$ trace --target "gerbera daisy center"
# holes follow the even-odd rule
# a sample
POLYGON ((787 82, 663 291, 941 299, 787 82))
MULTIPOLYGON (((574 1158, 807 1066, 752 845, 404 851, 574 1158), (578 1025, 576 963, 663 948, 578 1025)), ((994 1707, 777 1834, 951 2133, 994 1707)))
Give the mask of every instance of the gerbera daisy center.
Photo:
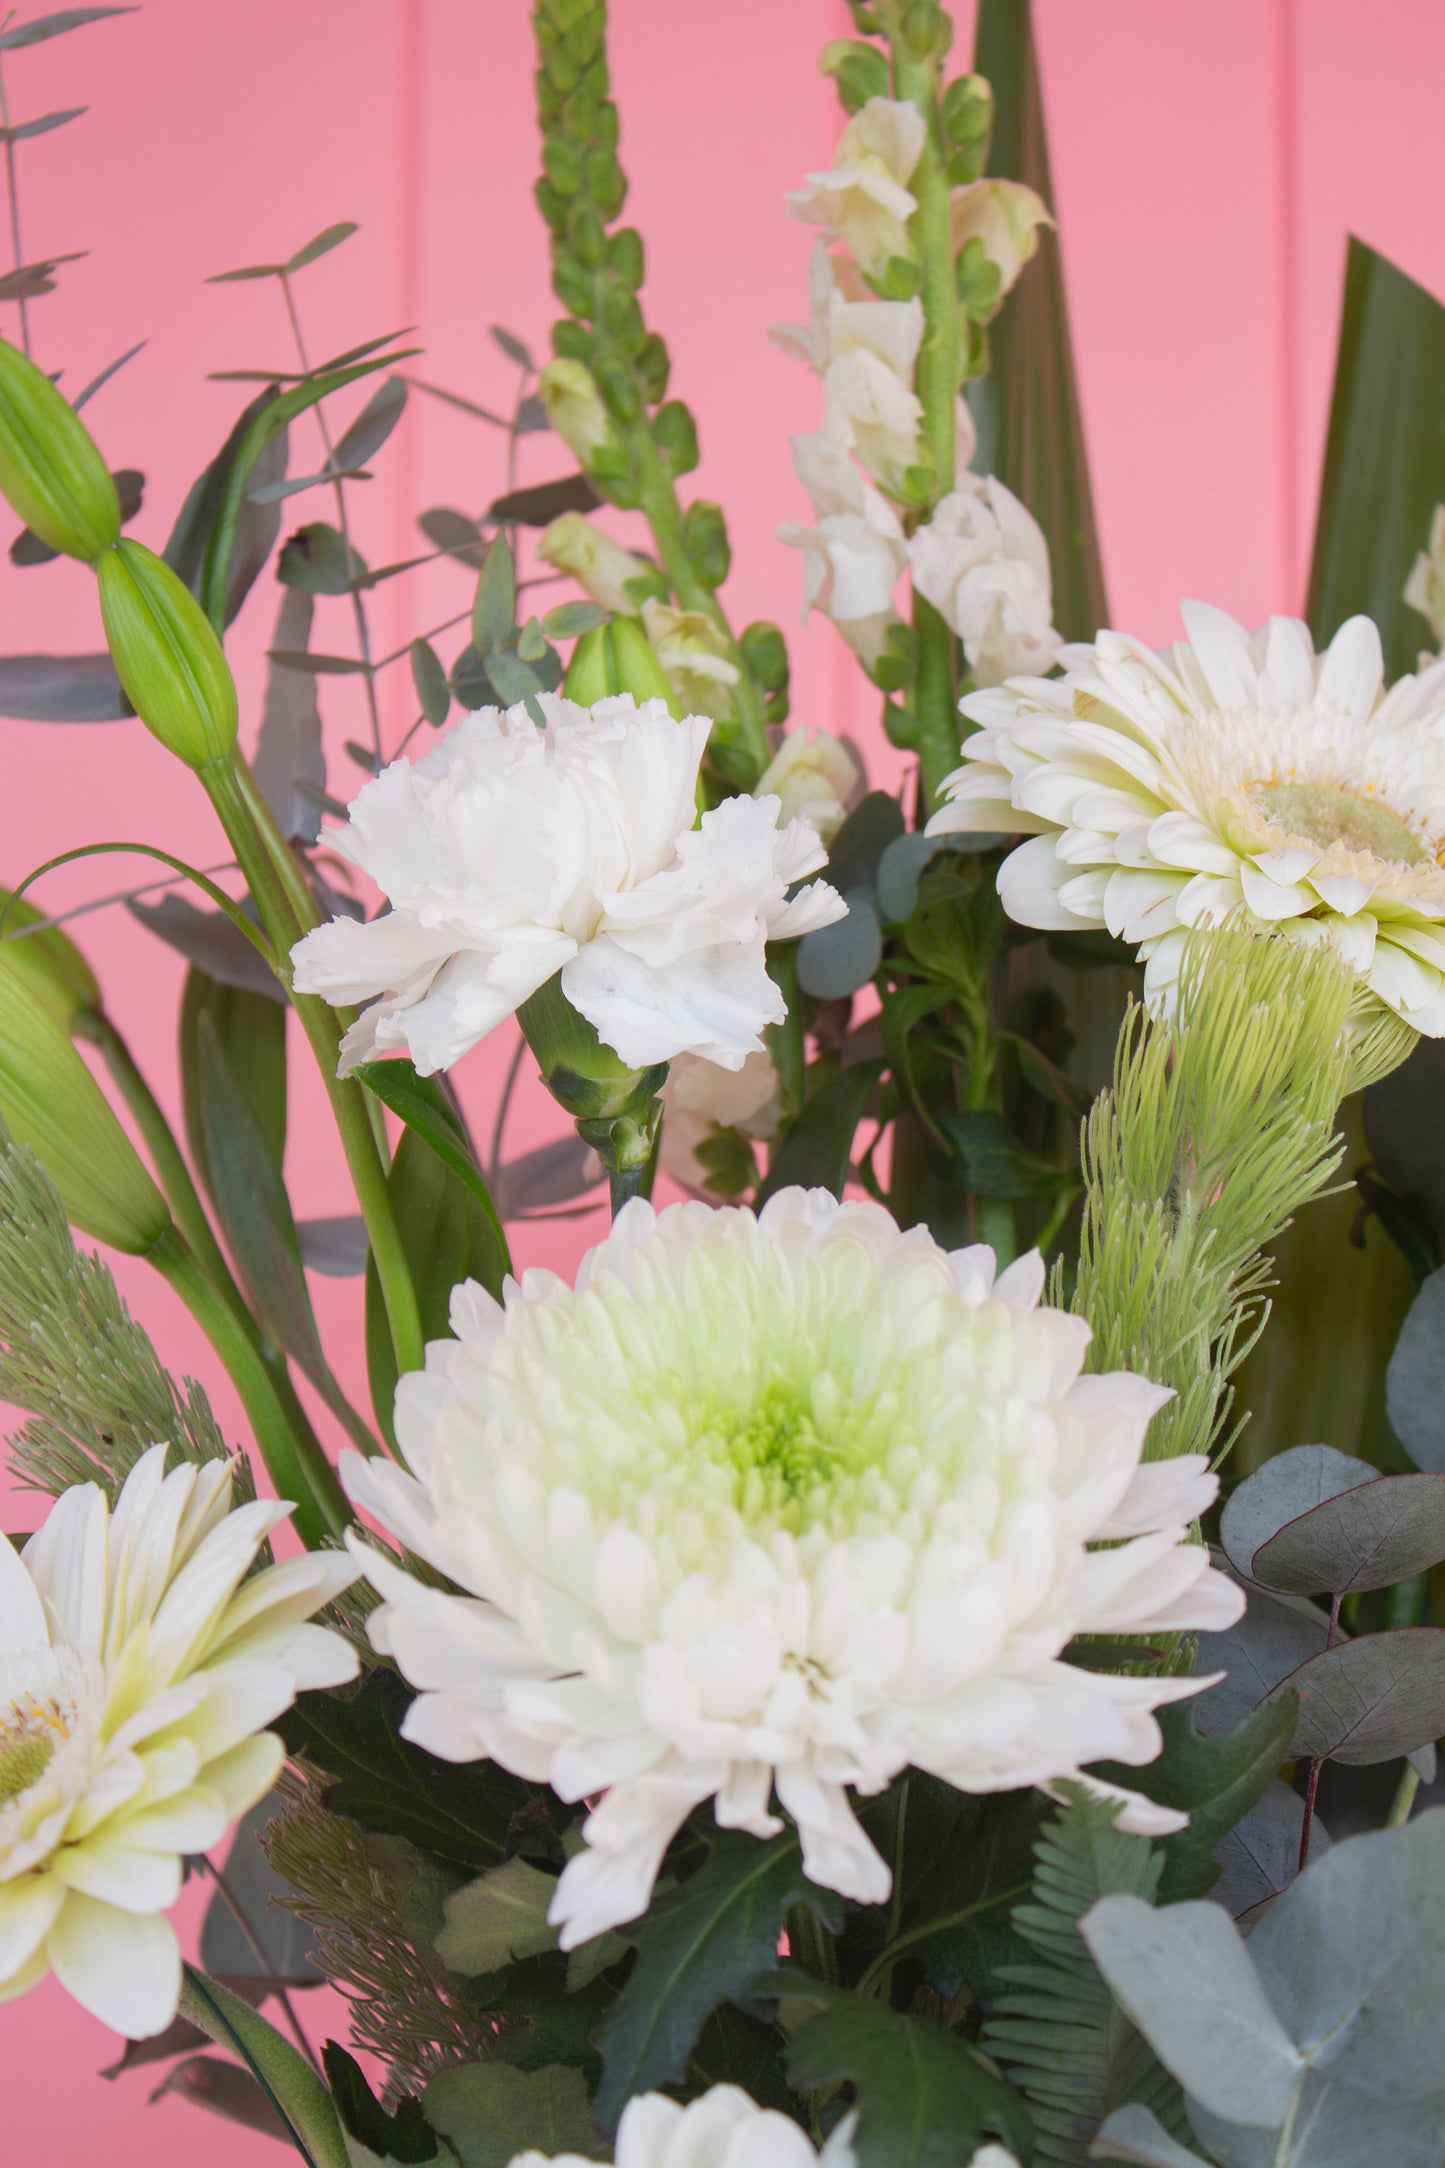
POLYGON ((1250 799, 1272 822, 1324 850, 1336 846, 1388 863, 1413 865, 1421 862, 1427 853, 1408 825, 1387 806, 1335 786, 1294 782, 1256 783, 1249 790, 1250 799))
POLYGON ((52 1757, 58 1743, 69 1735, 72 1713, 53 1697, 39 1698, 27 1695, 11 1700, 0 1717, 0 1807, 17 1798, 40 1778, 52 1757))

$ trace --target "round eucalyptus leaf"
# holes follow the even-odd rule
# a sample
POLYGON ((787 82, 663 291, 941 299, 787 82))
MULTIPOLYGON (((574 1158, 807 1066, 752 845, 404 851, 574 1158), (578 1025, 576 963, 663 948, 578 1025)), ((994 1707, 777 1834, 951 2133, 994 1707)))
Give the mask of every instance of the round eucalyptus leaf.
POLYGON ((887 923, 900 923, 908 918, 916 904, 920 876, 924 867, 940 848, 942 840, 919 833, 896 835, 887 845, 879 858, 876 871, 876 892, 879 915, 887 923))
POLYGON ((1410 1628, 1372 1634, 1338 1644, 1303 1662, 1275 1691, 1295 1690, 1300 1703, 1292 1750, 1294 1757, 1338 1760, 1349 1765, 1368 1765, 1408 1753, 1445 1733, 1445 1630, 1410 1628))
POLYGON ((1444 1267, 1425 1280, 1406 1317, 1386 1371, 1387 1416, 1399 1440, 1420 1469, 1436 1472, 1445 1471, 1445 1271, 1444 1267))
POLYGON ((831 843, 825 877, 842 893, 860 887, 872 890, 884 850, 905 832, 904 816, 896 800, 886 792, 874 790, 866 794, 848 816, 831 843))
POLYGON ((1226 1632, 1198 1636, 1195 1675, 1225 1674, 1194 1703, 1198 1731, 1205 1737, 1217 1737, 1235 1728, 1291 1674, 1326 1647, 1329 1620, 1317 1607, 1303 1599, 1285 1595, 1273 1596, 1251 1585, 1244 1617, 1226 1632))
POLYGON ((854 889, 846 893, 847 916, 830 925, 805 934, 799 942, 797 964, 798 983, 804 991, 820 999, 836 999, 854 993, 872 978, 881 957, 881 930, 877 911, 867 889, 854 889))
POLYGON ((1254 1553, 1252 1576, 1268 1587, 1305 1595, 1327 1592, 1337 1596, 1387 1587, 1427 1570, 1445 1557, 1445 1474, 1421 1473, 1378 1478, 1328 1498, 1283 1527, 1254 1553))
MULTIPOLYGON (((1378 1471, 1368 1463, 1339 1452, 1327 1445, 1301 1445, 1272 1458, 1236 1488, 1223 1510, 1219 1538, 1230 1562, 1243 1577, 1261 1579, 1254 1567, 1254 1556, 1277 1532, 1324 1501, 1380 1479, 1378 1471)), ((1294 1589, 1296 1584, 1289 1580, 1268 1585, 1294 1589)))

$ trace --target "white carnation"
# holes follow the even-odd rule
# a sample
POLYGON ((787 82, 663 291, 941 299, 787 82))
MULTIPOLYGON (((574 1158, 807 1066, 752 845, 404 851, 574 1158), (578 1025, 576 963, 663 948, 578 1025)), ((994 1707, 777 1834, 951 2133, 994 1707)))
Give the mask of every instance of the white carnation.
POLYGON ((671 1065, 661 1095, 664 1116, 658 1155, 661 1168, 693 1193, 704 1193, 708 1170, 698 1157, 698 1149, 718 1127, 733 1128, 752 1140, 769 1141, 776 1132, 781 1112, 779 1080, 770 1052, 751 1053, 739 1071, 730 1072, 695 1056, 682 1055, 671 1065))
POLYGON ((358 1575, 342 1554, 306 1554, 247 1576, 263 1542, 292 1509, 263 1500, 232 1509, 230 1464, 184 1465, 164 1474, 165 1446, 144 1454, 124 1484, 113 1512, 95 1484, 65 1491, 20 1554, 0 1535, 0 2000, 20 1993, 53 1970, 65 1988, 100 2021, 133 2038, 154 2036, 175 2017, 180 1984, 179 1945, 164 1914, 180 1892, 183 1855, 206 1852, 273 1783, 284 1755, 280 1738, 266 1729, 303 1689, 338 1685, 355 1675, 355 1654, 341 1637, 305 1621, 358 1575))
POLYGON ((823 881, 786 893, 825 861, 816 831, 799 819, 779 827, 776 798, 732 797, 694 822, 696 781, 710 726, 706 716, 675 720, 660 700, 606 699, 590 710, 543 693, 544 729, 521 706, 466 715, 418 762, 397 761, 364 787, 350 809, 350 827, 326 831, 327 843, 370 875, 392 903, 390 912, 363 924, 341 917, 307 935, 293 951, 296 987, 340 1004, 371 1003, 342 1040, 343 1067, 402 1046, 424 1075, 450 1066, 560 970, 564 994, 623 1061, 638 1069, 690 1050, 733 1069, 762 1044, 761 1030, 786 1012, 764 962, 768 938, 792 938, 844 915, 844 903, 823 881))
POLYGON ((1113 631, 1066 655, 1070 670, 1057 680, 1029 679, 964 700, 965 711, 978 725, 928 831, 1036 832, 1003 863, 998 889, 1011 918, 1050 930, 1101 925, 1139 949, 1151 998, 1170 998, 1188 929, 1241 915, 1256 928, 1332 948, 1355 969, 1378 999, 1421 1033, 1445 1037, 1445 662, 1401 680, 1386 694, 1379 634, 1368 618, 1351 618, 1319 657, 1303 622, 1278 617, 1253 638, 1217 608, 1182 604, 1188 640, 1162 656, 1113 631))
MULTIPOLYGON (((1204 1683, 1091 1671, 1062 1660, 1075 1635, 1150 1634, 1232 1624, 1243 1601, 1187 1533, 1216 1490, 1202 1456, 1141 1465, 1145 1428, 1167 1393, 1130 1373, 1081 1376, 1088 1326, 1039 1302, 1044 1266, 1034 1253, 996 1277, 990 1250, 945 1253, 921 1227, 903 1234, 881 1208, 785 1189, 762 1211, 631 1202, 581 1268, 575 1292, 550 1272, 530 1271, 500 1306, 472 1283, 454 1295, 453 1332, 397 1390, 397 1436, 411 1471, 348 1454, 342 1474, 353 1500, 466 1593, 446 1594, 363 1548, 383 1603, 370 1620, 374 1643, 419 1691, 402 1728, 418 1744, 452 1761, 487 1757, 570 1800, 595 1801, 551 1909, 566 1948, 644 1912, 668 1844, 689 1813, 711 1799, 719 1825, 771 1837, 792 1817, 811 1878, 863 1903, 885 1901, 892 1876, 855 1819, 848 1793, 877 1794, 910 1764, 972 1793, 1050 1783, 1102 1758, 1139 1766, 1160 1750, 1153 1708, 1204 1683)), ((1182 1820, 1127 1793, 1123 1827, 1171 1829, 1182 1820)))
POLYGON ((995 477, 969 476, 939 502, 930 521, 916 530, 907 547, 914 585, 959 636, 978 684, 989 687, 1019 673, 1040 674, 1053 666, 1064 643, 1052 624, 1051 567, 1046 539, 1027 508, 995 477))
POLYGON ((830 169, 808 175, 805 189, 788 194, 791 215, 823 228, 850 247, 864 272, 880 278, 892 257, 909 258, 914 254, 907 223, 918 206, 906 185, 918 163, 926 137, 927 124, 915 103, 874 97, 847 123, 830 169))

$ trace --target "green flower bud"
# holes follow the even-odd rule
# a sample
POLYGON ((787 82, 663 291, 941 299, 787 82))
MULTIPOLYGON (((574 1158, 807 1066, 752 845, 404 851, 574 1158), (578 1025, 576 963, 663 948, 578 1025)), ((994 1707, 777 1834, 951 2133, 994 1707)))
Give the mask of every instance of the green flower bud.
POLYGON ((127 537, 103 552, 97 564, 102 617, 109 650, 127 697, 148 728, 177 757, 196 770, 212 761, 229 759, 237 739, 238 714, 236 688, 217 633, 189 589, 157 555, 127 537))
POLYGON ((826 44, 820 56, 820 71, 834 81, 840 101, 850 115, 857 112, 873 97, 886 98, 891 94, 887 58, 875 47, 855 40, 839 39, 826 44))
POLYGON ((563 306, 574 316, 587 317, 593 313, 594 292, 592 278, 577 260, 559 251, 554 257, 552 278, 553 288, 563 306))
POLYGON ((604 290, 599 327, 616 347, 630 359, 635 359, 646 345, 647 335, 641 311, 635 295, 623 285, 613 282, 604 290))
MULTIPOLYGON (((604 140, 598 142, 586 155, 582 164, 583 176, 588 193, 604 220, 611 222, 621 211, 627 192, 627 184, 612 144, 604 140)), ((607 131, 616 143, 615 109, 611 109, 613 126, 607 131)), ((599 113, 599 133, 605 116, 599 113)))
POLYGON ((0 966, 16 973, 44 1009, 67 1034, 73 1032, 78 1018, 101 1007, 101 989, 82 953, 59 927, 47 926, 37 933, 25 930, 39 924, 44 916, 23 897, 15 901, 10 890, 0 888, 0 909, 6 909, 4 929, 0 939, 0 966))
POLYGON ((985 78, 975 73, 953 79, 942 93, 940 112, 945 135, 950 145, 960 149, 983 145, 978 171, 982 172, 994 114, 994 97, 991 87, 985 78))
POLYGON ((580 264, 586 269, 594 270, 603 264, 607 251, 607 238, 601 222, 592 206, 580 197, 570 205, 567 223, 568 240, 580 264))
POLYGON ((609 412, 625 427, 640 419, 642 409, 641 395, 632 373, 620 356, 612 353, 601 353, 597 358, 594 373, 598 389, 609 412))
POLYGON ((730 547, 722 506, 708 500, 698 499, 688 506, 682 522, 683 543, 692 566, 702 583, 715 590, 727 577, 730 566, 730 547))
POLYGON ((120 535, 120 507, 112 477, 86 428, 58 388, 21 352, 0 338, 0 489, 27 526, 55 551, 91 562, 120 535))
POLYGON ((595 337, 586 326, 570 318, 565 318, 555 322, 550 333, 554 354, 563 359, 589 364, 595 350, 595 337))
POLYGON ((568 200, 544 175, 539 177, 534 186, 534 197, 546 223, 554 233, 562 231, 567 223, 568 200))
POLYGON ((620 229, 611 235, 607 244, 607 263, 621 283, 635 293, 644 284, 644 243, 637 229, 629 227, 620 229))
POLYGON ((659 407, 653 418, 652 427, 654 439, 668 466, 670 473, 675 477, 694 469, 700 460, 695 422, 687 406, 679 400, 669 400, 659 407))
POLYGON ((759 620, 749 624, 740 635, 739 646, 750 675, 762 690, 771 695, 786 694, 789 686, 790 666, 785 639, 777 625, 769 621, 759 620))
POLYGON ((16 971, 0 970, 0 1117, 13 1137, 33 1150, 58 1190, 70 1221, 90 1236, 131 1255, 147 1252, 171 1224, 168 1207, 66 1032, 16 971))
POLYGON ((614 681, 615 667, 607 635, 610 628, 604 625, 595 627, 577 639, 561 688, 564 697, 583 706, 589 707, 621 689, 614 681))
POLYGON ((633 1071, 599 1038, 595 1029, 571 1004, 562 990, 560 972, 539 989, 517 1012, 519 1022, 549 1091, 576 1123, 580 1136, 597 1150, 610 1174, 646 1165, 660 1119, 657 1097, 667 1076, 667 1063, 633 1071))
POLYGON ((666 345, 661 335, 654 332, 648 335, 635 361, 635 369, 648 404, 655 404, 665 398, 670 372, 670 359, 666 345))

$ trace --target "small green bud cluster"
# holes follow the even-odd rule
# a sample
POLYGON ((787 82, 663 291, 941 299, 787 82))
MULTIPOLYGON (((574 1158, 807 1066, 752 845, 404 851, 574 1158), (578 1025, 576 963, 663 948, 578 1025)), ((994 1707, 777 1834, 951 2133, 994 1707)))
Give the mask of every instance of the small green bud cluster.
POLYGON ((821 72, 833 80, 841 103, 850 117, 875 97, 889 97, 891 87, 887 58, 876 47, 857 40, 837 39, 824 46, 819 63, 821 72))
POLYGON ((766 620, 757 620, 745 627, 739 638, 739 647, 750 674, 764 695, 764 719, 770 724, 783 722, 788 714, 790 687, 790 665, 786 643, 778 625, 766 620))
POLYGON ((566 998, 558 973, 518 1009, 518 1021, 549 1091, 575 1122, 579 1136, 597 1152, 610 1177, 642 1169, 650 1159, 660 1118, 658 1096, 667 1077, 667 1063, 636 1070, 629 1069, 566 998))
POLYGON ((971 74, 953 79, 944 90, 940 103, 940 119, 947 149, 946 178, 951 185, 965 185, 981 177, 986 169, 994 117, 994 98, 990 84, 980 75, 971 74))

